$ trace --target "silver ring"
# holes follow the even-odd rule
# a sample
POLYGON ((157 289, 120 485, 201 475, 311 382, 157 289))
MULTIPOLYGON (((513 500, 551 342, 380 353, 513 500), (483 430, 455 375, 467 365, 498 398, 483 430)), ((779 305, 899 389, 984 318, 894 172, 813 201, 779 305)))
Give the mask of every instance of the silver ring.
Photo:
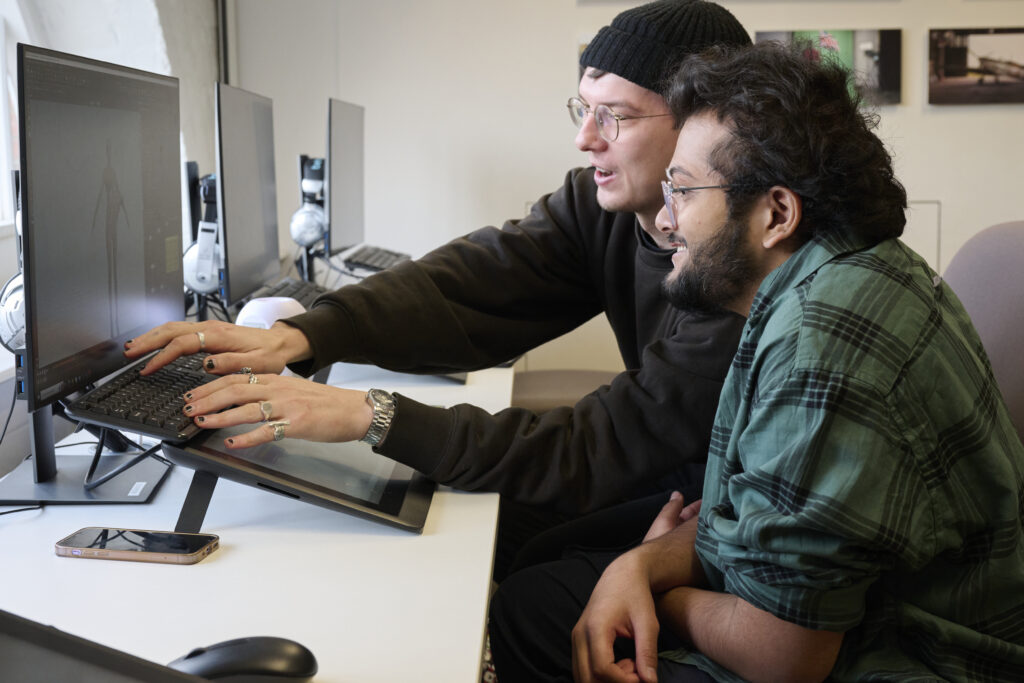
POLYGON ((254 370, 250 367, 246 366, 241 368, 239 372, 243 374, 252 374, 254 370))
POLYGON ((266 422, 271 419, 272 409, 272 403, 268 401, 264 401, 259 404, 259 408, 263 416, 263 421, 266 422))
POLYGON ((285 426, 291 425, 289 420, 277 420, 279 421, 269 422, 266 424, 274 430, 274 441, 279 441, 285 438, 284 430, 285 426))
POLYGON ((258 376, 255 374, 250 374, 249 376, 248 383, 251 384, 255 384, 259 383, 258 376))
POLYGON ((205 349, 205 334, 201 331, 196 331, 195 334, 197 335, 199 342, 199 350, 201 351, 205 349))

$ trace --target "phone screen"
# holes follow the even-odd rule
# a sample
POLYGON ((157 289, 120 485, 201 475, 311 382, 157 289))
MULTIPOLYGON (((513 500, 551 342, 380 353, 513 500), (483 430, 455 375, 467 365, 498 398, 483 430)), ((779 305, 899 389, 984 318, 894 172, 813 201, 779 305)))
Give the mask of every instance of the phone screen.
POLYGON ((60 546, 71 548, 74 555, 74 549, 89 549, 113 551, 134 551, 150 553, 175 554, 189 555, 198 551, 218 537, 210 534, 195 534, 155 531, 133 530, 90 527, 78 531, 59 542, 60 546))

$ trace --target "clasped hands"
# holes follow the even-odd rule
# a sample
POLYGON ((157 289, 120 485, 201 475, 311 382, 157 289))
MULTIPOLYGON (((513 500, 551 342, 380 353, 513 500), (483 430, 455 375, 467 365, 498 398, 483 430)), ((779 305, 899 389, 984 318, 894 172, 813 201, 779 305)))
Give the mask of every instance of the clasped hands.
POLYGON ((659 624, 656 612, 655 595, 659 589, 658 566, 665 558, 678 559, 680 550, 684 558, 692 557, 701 500, 687 505, 680 494, 674 493, 654 521, 640 546, 619 557, 604 571, 572 633, 573 673, 576 682, 607 681, 617 683, 651 683, 656 680, 659 624), (614 660, 613 643, 619 637, 632 639, 635 645, 636 659, 614 660))
POLYGON ((311 349, 305 335, 296 328, 278 322, 268 330, 243 327, 220 321, 207 321, 199 323, 176 322, 166 323, 126 343, 125 354, 128 358, 137 358, 160 348, 142 370, 142 374, 150 374, 178 357, 203 351, 207 352, 206 371, 223 376, 186 393, 184 411, 202 428, 215 429, 243 424, 260 424, 252 430, 226 439, 227 448, 243 448, 269 442, 284 436, 322 442, 353 441, 365 436, 372 419, 372 410, 365 400, 364 392, 327 386, 304 379, 279 375, 287 364, 311 358, 311 349))

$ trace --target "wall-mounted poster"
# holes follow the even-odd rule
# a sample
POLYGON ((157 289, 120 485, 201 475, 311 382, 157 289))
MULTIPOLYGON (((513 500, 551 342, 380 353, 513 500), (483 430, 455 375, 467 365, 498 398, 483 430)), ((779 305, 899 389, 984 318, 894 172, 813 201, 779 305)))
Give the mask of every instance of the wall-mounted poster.
POLYGON ((930 29, 929 34, 929 104, 940 104, 1024 103, 1024 28, 987 28, 983 29, 930 29))
POLYGON ((902 38, 900 29, 874 30, 812 30, 790 31, 758 31, 755 35, 755 42, 774 41, 807 45, 808 56, 817 59, 830 59, 838 61, 855 73, 856 80, 868 102, 875 105, 900 103, 901 99, 902 38))

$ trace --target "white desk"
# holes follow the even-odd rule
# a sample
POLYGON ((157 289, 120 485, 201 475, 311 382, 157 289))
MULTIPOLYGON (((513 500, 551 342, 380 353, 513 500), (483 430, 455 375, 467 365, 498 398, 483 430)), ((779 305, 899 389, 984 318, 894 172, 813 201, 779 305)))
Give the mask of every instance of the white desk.
MULTIPOLYGON (((156 662, 167 663, 196 647, 242 636, 273 635, 294 639, 312 649, 321 667, 316 682, 478 681, 497 517, 498 495, 460 493, 441 487, 436 494, 421 536, 222 480, 217 485, 202 530, 220 535, 222 548, 197 565, 185 566, 57 558, 53 542, 83 526, 173 529, 192 471, 176 466, 149 505, 57 506, 0 517, 0 608, 156 662)), ((465 385, 438 378, 420 378, 343 365, 332 372, 331 383, 365 389, 370 385, 398 391, 425 403, 449 405, 465 401, 495 412, 509 404, 513 370, 499 369, 470 374, 465 385)))

